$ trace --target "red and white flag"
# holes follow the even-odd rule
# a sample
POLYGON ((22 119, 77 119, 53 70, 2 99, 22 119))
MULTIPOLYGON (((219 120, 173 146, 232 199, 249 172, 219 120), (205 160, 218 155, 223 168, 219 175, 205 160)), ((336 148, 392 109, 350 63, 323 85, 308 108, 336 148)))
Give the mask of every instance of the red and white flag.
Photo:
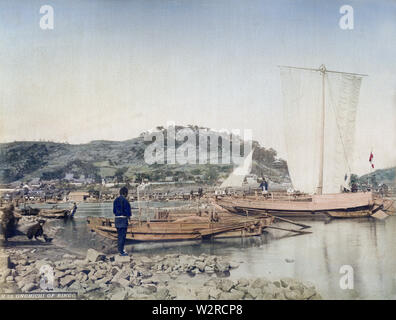
POLYGON ((373 159, 374 157, 372 152, 371 152, 369 157, 369 161, 371 165, 372 168, 374 169, 373 159))

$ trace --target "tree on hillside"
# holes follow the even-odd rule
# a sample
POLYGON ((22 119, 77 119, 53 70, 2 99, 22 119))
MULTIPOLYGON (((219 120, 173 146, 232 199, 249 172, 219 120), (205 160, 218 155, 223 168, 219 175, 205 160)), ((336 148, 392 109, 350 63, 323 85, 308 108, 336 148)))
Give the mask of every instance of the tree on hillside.
POLYGON ((118 168, 115 173, 114 175, 115 177, 117 182, 120 183, 118 182, 123 182, 124 180, 124 176, 128 169, 127 167, 121 167, 123 168, 118 168))

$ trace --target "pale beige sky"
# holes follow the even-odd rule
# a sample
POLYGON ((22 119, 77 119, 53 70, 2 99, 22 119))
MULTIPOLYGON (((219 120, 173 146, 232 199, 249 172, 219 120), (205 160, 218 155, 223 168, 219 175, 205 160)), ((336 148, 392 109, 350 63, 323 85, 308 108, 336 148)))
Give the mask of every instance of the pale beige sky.
POLYGON ((39 27, 39 9, 42 2, 25 0, 16 2, 0 1, 0 36, 2 40, 0 54, 0 141, 5 142, 17 140, 47 140, 83 143, 98 139, 123 140, 135 137, 143 131, 173 121, 179 124, 196 124, 218 129, 251 129, 256 140, 266 147, 272 147, 279 151, 280 156, 285 157, 281 92, 278 65, 317 67, 324 62, 329 69, 370 74, 362 83, 356 130, 356 144, 353 171, 363 173, 369 169, 368 155, 373 147, 376 167, 380 168, 396 165, 396 77, 395 2, 385 1, 380 5, 370 1, 351 2, 355 9, 355 30, 340 30, 338 25, 340 1, 318 3, 312 0, 279 2, 251 1, 247 6, 241 1, 197 1, 193 2, 167 1, 132 1, 122 4, 117 1, 53 1, 55 16, 55 29, 43 31, 39 27))

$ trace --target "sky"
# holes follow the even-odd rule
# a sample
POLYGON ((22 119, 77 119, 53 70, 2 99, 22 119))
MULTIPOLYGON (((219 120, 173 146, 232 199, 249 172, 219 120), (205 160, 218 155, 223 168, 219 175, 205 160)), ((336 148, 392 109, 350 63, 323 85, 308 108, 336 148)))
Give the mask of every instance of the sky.
POLYGON ((0 0, 0 142, 43 140, 74 143, 84 143, 94 140, 124 140, 134 138, 142 132, 171 121, 183 125, 192 124, 218 129, 250 129, 262 146, 275 148, 281 157, 286 158, 284 135, 281 86, 278 64, 315 68, 324 63, 328 69, 369 74, 363 80, 360 93, 356 127, 356 142, 352 171, 361 174, 369 171, 368 154, 373 150, 376 169, 396 165, 396 0, 329 1, 321 0, 282 0, 276 1, 254 0, 138 0, 134 1, 110 0, 28 0, 10 1, 0 0), (347 4, 354 8, 354 30, 344 30, 339 27, 340 7, 347 4), (40 6, 50 4, 54 10, 54 30, 40 29, 40 6))

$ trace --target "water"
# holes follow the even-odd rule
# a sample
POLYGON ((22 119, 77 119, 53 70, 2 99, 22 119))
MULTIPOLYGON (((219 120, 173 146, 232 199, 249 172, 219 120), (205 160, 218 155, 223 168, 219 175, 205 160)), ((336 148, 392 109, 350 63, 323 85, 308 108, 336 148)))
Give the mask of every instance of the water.
MULTIPOLYGON (((128 245, 128 250, 138 254, 151 255, 175 253, 198 255, 204 253, 224 256, 236 262, 242 262, 239 268, 232 270, 230 277, 234 278, 263 276, 272 279, 278 279, 282 277, 291 277, 305 281, 310 281, 316 286, 324 298, 331 299, 396 299, 396 216, 392 216, 383 221, 367 218, 347 220, 303 220, 306 224, 311 225, 312 234, 291 237, 289 233, 271 229, 260 237, 241 239, 225 239, 210 241, 175 242, 157 243, 137 243, 128 245), (344 264, 353 267, 354 289, 341 290, 339 283, 342 276, 340 269, 344 264)), ((87 248, 97 246, 98 241, 104 246, 116 246, 112 241, 105 241, 99 236, 95 236, 86 228, 85 217, 90 216, 112 216, 112 203, 81 203, 78 208, 74 221, 54 221, 50 224, 62 227, 59 236, 65 245, 77 251, 84 252, 87 248)), ((150 203, 150 207, 166 206, 173 207, 182 204, 175 202, 167 203, 150 203)), ((67 207, 71 205, 63 205, 59 207, 67 207)))

